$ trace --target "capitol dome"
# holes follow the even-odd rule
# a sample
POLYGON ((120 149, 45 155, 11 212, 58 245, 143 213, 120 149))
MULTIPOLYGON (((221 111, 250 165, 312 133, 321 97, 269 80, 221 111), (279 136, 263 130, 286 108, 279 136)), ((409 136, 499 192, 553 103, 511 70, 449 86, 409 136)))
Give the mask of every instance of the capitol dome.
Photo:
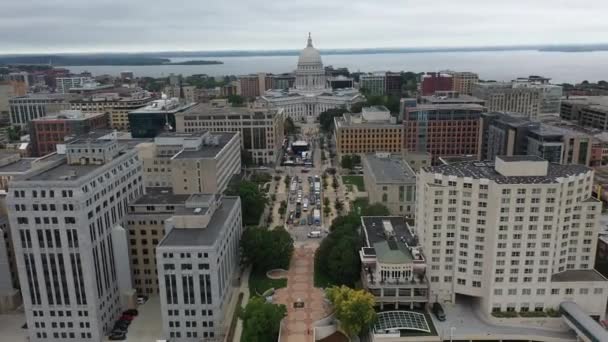
POLYGON ((298 65, 317 65, 322 67, 322 62, 320 54, 318 50, 313 47, 312 43, 312 39, 309 32, 308 42, 306 47, 301 51, 298 62, 298 65))

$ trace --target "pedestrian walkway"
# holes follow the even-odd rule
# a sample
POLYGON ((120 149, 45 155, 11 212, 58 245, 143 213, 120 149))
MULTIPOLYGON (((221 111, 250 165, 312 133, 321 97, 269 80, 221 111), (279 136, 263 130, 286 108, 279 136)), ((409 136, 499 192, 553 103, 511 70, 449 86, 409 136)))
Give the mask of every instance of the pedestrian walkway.
POLYGON ((275 302, 279 304, 284 304, 287 308, 287 316, 282 327, 281 336, 281 342, 307 342, 312 341, 313 335, 313 322, 314 322, 328 315, 330 309, 324 298, 324 290, 314 287, 314 254, 319 245, 315 242, 299 245, 295 249, 287 275, 287 287, 277 290, 275 297, 275 302), (295 308, 293 304, 301 300, 304 304, 302 308, 295 308))
MULTIPOLYGON (((243 273, 241 277, 241 282, 240 287, 236 295, 238 299, 238 293, 244 293, 243 299, 240 305, 244 308, 247 304, 249 300, 250 295, 249 290, 249 285, 248 283, 251 270, 251 265, 243 273)), ((236 327, 234 335, 232 342, 240 342, 243 329, 243 322, 239 317, 236 327)), ((237 314, 235 311, 233 314, 237 314)))

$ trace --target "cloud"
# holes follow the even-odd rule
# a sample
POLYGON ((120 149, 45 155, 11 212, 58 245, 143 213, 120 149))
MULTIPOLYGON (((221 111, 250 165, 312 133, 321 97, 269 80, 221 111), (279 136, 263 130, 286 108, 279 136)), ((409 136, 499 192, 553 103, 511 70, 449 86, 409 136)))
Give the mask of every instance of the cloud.
POLYGON ((515 0, 505 1, 481 0, 436 0, 432 2, 416 0, 318 0, 296 1, 258 0, 229 0, 219 1, 181 0, 172 3, 146 0, 101 0, 93 1, 71 0, 30 0, 24 1, 0 0, 0 53, 94 51, 224 50, 243 49, 298 49, 304 45, 308 31, 312 31, 316 47, 326 48, 406 47, 581 43, 604 43, 608 25, 601 14, 608 13, 608 1, 582 0, 515 0))

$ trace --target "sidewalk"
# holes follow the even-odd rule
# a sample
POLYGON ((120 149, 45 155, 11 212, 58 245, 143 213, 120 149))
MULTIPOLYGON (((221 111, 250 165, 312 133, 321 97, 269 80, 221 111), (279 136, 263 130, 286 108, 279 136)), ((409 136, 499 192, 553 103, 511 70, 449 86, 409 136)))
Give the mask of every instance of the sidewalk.
POLYGON ((297 246, 293 256, 291 262, 287 277, 288 280, 286 288, 278 289, 275 296, 276 303, 286 305, 287 309, 287 316, 281 330, 281 342, 303 342, 312 340, 313 323, 329 314, 329 309, 325 302, 323 289, 314 288, 314 255, 315 251, 318 247, 318 243, 308 243, 297 246), (304 308, 294 308, 294 303, 299 300, 303 300, 304 308))
MULTIPOLYGON (((248 283, 251 270, 251 266, 249 266, 243 273, 241 277, 241 284, 238 290, 235 294, 236 298, 238 298, 238 294, 242 292, 243 294, 242 306, 243 308, 247 305, 250 296, 249 291, 249 285, 248 283)), ((240 342, 243 329, 243 322, 239 317, 236 327, 234 335, 232 342, 240 342)), ((233 310, 233 315, 238 313, 236 311, 235 305, 230 306, 235 308, 233 310)))

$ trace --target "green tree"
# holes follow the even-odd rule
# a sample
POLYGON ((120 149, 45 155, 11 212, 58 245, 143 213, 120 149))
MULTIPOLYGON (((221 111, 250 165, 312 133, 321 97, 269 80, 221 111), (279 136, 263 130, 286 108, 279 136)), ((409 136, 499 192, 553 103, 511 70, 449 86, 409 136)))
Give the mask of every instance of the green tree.
POLYGON ((261 193, 257 184, 249 181, 241 180, 232 185, 227 189, 226 194, 239 196, 241 200, 243 223, 245 225, 257 225, 267 203, 267 199, 263 193, 261 193))
POLYGON ((336 177, 334 175, 332 183, 332 187, 336 190, 338 189, 339 185, 336 177))
POLYGON ((351 154, 352 164, 354 166, 360 166, 361 164, 361 156, 358 154, 353 154, 352 156, 351 154))
POLYGON ((341 167, 345 169, 353 169, 354 165, 353 163, 353 159, 351 155, 343 155, 341 159, 341 167))
POLYGON ((353 113, 361 113, 363 107, 364 107, 367 105, 366 102, 359 102, 351 105, 350 111, 353 113))
POLYGON ((287 175, 286 175, 284 179, 284 183, 288 189, 291 183, 291 176, 287 175))
POLYGON ((19 126, 10 126, 8 129, 8 133, 9 141, 19 141, 21 137, 21 127, 19 126))
POLYGON ((343 203, 339 200, 337 199, 334 206, 335 206, 336 211, 339 213, 344 209, 344 207, 343 203))
POLYGON ((287 312, 285 305, 280 305, 267 303, 264 298, 258 297, 252 297, 249 301, 246 307, 239 315, 243 321, 243 334, 241 340, 249 342, 258 342, 277 341, 280 329, 280 321, 286 316, 287 312))
POLYGON ((245 102, 244 98, 242 96, 238 95, 229 95, 228 98, 228 102, 231 103, 232 106, 237 107, 243 107, 245 102))
POLYGON ((253 272, 265 273, 269 270, 279 268, 287 269, 294 250, 293 241, 290 234, 282 227, 271 230, 260 227, 252 227, 245 230, 241 239, 241 249, 243 258, 245 263, 253 266, 253 272))
POLYGON ((362 216, 386 216, 390 215, 389 209, 384 205, 380 203, 374 203, 362 209, 362 216))
POLYGON ((351 337, 359 335, 362 331, 370 326, 376 320, 376 314, 374 308, 375 301, 373 295, 363 290, 355 290, 345 286, 339 287, 332 287, 326 290, 327 297, 333 305, 336 318, 340 322, 340 326, 345 333, 351 337))
POLYGON ((279 206, 278 212, 282 219, 286 213, 287 203, 284 199, 282 202, 281 200, 280 208, 279 206))
POLYGON ((330 214, 331 210, 329 206, 330 205, 326 206, 323 209, 324 215, 327 216, 330 214))
POLYGON ((349 111, 343 107, 339 107, 337 108, 333 108, 321 113, 319 116, 319 122, 321 130, 325 132, 332 132, 334 128, 334 118, 340 116, 349 111))
POLYGON ((295 135, 297 132, 297 128, 291 117, 287 117, 287 118, 284 122, 284 134, 287 135, 295 135))

